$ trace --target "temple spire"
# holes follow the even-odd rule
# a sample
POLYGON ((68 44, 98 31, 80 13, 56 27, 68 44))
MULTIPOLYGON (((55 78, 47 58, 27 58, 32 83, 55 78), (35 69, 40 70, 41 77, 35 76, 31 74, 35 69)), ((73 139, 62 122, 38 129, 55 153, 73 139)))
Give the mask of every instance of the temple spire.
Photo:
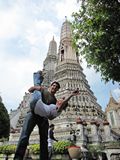
POLYGON ((73 62, 78 63, 76 54, 75 50, 72 46, 72 34, 71 25, 69 21, 68 22, 67 17, 65 17, 66 19, 62 25, 61 29, 60 42, 58 54, 58 64, 63 63, 69 60, 70 61, 75 61, 73 62))
POLYGON ((65 16, 65 21, 67 21, 67 16, 65 16))
POLYGON ((56 57, 57 51, 57 44, 55 40, 54 39, 54 35, 53 38, 50 42, 49 44, 48 55, 55 55, 56 57))

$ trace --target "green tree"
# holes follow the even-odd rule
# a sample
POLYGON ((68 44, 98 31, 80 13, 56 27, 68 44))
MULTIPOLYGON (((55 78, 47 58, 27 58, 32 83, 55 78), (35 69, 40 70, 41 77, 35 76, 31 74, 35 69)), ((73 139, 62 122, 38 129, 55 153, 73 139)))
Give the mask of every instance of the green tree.
POLYGON ((74 19, 72 23, 73 31, 73 43, 76 48, 77 51, 86 59, 88 66, 93 66, 97 72, 100 72, 103 80, 107 82, 110 80, 118 82, 120 82, 120 3, 116 0, 83 0, 79 1, 80 6, 80 10, 77 12, 72 14, 74 19))
POLYGON ((10 121, 8 112, 3 103, 0 101, 0 139, 4 138, 8 138, 9 137, 10 127, 10 121))

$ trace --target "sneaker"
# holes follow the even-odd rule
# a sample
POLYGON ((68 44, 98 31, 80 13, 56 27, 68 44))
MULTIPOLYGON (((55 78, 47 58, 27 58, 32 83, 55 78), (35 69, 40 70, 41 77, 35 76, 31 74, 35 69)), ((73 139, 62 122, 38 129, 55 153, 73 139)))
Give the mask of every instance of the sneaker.
POLYGON ((37 71, 39 72, 34 72, 33 75, 33 79, 35 87, 37 85, 41 85, 41 83, 42 83, 44 78, 43 77, 42 71, 37 71))

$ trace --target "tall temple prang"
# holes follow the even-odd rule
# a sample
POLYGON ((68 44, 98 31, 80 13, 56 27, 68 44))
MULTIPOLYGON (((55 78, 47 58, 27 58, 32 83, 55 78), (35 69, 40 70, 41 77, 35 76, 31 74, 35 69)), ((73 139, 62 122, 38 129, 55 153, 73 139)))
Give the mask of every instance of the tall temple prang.
POLYGON ((60 83, 61 87, 58 93, 57 94, 58 99, 64 95, 66 98, 74 89, 79 88, 80 92, 80 95, 72 98, 69 103, 69 105, 66 110, 62 113, 62 115, 54 120, 54 124, 55 122, 58 129, 55 133, 59 135, 59 137, 67 139, 69 137, 70 127, 71 123, 75 131, 77 126, 76 123, 76 118, 80 117, 88 123, 93 119, 94 119, 100 123, 105 119, 105 115, 101 108, 102 108, 97 102, 96 98, 91 90, 85 75, 84 76, 83 70, 79 61, 78 60, 78 55, 77 55, 75 50, 72 46, 72 38, 71 27, 69 21, 66 20, 63 24, 61 30, 60 41, 58 53, 58 59, 55 71, 54 79, 60 83), (63 134, 61 137, 61 132, 63 129, 63 134), (62 123, 59 121, 62 120, 62 123))

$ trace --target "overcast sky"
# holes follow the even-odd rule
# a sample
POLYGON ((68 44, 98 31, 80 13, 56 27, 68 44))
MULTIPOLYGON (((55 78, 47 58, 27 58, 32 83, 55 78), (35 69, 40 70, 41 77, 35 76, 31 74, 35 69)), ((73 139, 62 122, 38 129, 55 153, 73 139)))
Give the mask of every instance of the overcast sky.
MULTIPOLYGON (((28 88, 33 85, 32 78, 32 74, 33 72, 43 68, 43 62, 47 54, 49 43, 54 36, 56 41, 59 46, 60 34, 61 26, 65 19, 65 16, 67 16, 68 20, 72 20, 71 16, 72 12, 78 10, 78 5, 75 0, 0 0, 0 74, 1 72, 0 81, 0 94, 6 107, 9 112, 11 108, 12 109, 16 109, 19 105, 23 98, 25 92, 27 92, 28 88)), ((119 86, 117 83, 114 85, 110 82, 106 84, 102 81, 100 75, 95 73, 93 69, 85 69, 85 63, 82 63, 82 67, 84 68, 84 72, 86 75, 89 84, 94 94, 98 100, 98 102, 104 109, 108 102, 110 95, 110 90, 117 101, 120 95, 120 91, 119 86)))

